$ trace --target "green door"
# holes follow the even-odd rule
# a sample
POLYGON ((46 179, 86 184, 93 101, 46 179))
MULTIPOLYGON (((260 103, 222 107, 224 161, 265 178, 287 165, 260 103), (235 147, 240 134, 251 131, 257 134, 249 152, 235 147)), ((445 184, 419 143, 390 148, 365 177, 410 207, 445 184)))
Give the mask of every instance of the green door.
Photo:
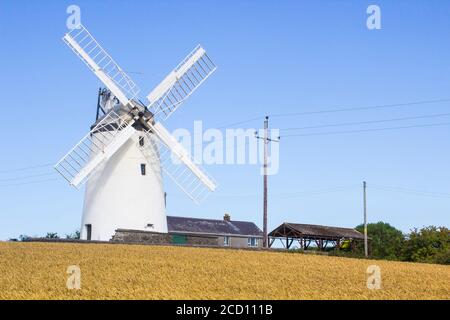
POLYGON ((175 244, 185 244, 187 243, 187 239, 186 235, 172 235, 172 243, 175 244))

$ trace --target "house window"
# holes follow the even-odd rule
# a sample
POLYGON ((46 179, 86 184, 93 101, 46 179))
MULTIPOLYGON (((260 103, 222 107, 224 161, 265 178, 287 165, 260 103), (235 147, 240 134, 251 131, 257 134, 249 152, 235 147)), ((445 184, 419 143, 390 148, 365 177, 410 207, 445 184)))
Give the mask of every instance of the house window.
POLYGON ((250 247, 254 247, 258 246, 258 243, 257 238, 251 237, 249 238, 248 239, 248 246, 250 247))
POLYGON ((224 241, 223 244, 225 246, 229 246, 230 244, 230 237, 228 236, 224 236, 223 241, 224 241))
POLYGON ((144 138, 145 137, 141 136, 139 138, 139 143, 140 147, 143 147, 144 145, 144 138))
POLYGON ((146 174, 146 165, 145 164, 141 164, 141 168, 140 166, 141 170, 141 175, 145 176, 146 174))

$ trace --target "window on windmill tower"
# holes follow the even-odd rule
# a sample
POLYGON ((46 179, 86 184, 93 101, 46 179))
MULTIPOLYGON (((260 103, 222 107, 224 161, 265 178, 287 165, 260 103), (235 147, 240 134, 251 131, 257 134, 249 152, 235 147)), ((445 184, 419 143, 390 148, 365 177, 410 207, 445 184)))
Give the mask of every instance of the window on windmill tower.
POLYGON ((141 175, 145 176, 146 174, 146 165, 145 164, 141 164, 141 168, 140 166, 141 170, 141 175))
POLYGON ((143 147, 144 145, 144 138, 145 137, 141 136, 139 138, 139 143, 140 147, 143 147))

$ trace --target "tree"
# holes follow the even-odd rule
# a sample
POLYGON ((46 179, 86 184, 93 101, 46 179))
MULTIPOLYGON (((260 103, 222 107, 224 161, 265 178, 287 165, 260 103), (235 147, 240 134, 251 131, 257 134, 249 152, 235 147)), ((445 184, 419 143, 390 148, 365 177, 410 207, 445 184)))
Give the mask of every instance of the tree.
POLYGON ((49 232, 48 232, 45 237, 47 239, 59 239, 59 237, 57 233, 49 232))
POLYGON ((71 239, 76 240, 80 239, 80 232, 81 231, 77 230, 75 232, 71 234, 67 234, 66 237, 66 239, 71 239))
MULTIPOLYGON (((402 251, 402 247, 404 243, 405 238, 402 232, 394 227, 387 223, 381 222, 376 223, 369 223, 367 226, 370 247, 371 249, 370 255, 375 258, 379 258, 393 260, 397 260, 401 258, 402 251)), ((363 233, 364 231, 364 225, 358 225, 355 229, 363 233)))
POLYGON ((27 235, 23 235, 23 234, 19 236, 19 241, 26 241, 30 239, 31 239, 31 237, 27 235))
POLYGON ((450 231, 447 227, 442 227, 428 226, 430 227, 425 227, 419 230, 417 229, 412 230, 408 236, 403 249, 403 259, 407 261, 450 264, 450 231))

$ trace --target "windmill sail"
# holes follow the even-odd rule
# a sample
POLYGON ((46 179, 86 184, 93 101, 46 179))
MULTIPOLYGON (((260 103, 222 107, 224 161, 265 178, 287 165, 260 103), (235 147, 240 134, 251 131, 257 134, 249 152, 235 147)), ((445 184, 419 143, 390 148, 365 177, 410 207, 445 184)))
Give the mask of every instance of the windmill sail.
POLYGON ((183 147, 159 122, 152 126, 152 132, 147 131, 147 142, 146 147, 141 150, 151 166, 155 166, 154 171, 162 169, 192 200, 198 204, 217 188, 216 182, 204 171, 194 163, 187 151, 183 147), (158 138, 157 140, 154 135, 158 138))
POLYGON ((88 179, 92 172, 104 161, 108 159, 117 152, 122 145, 136 132, 132 125, 134 121, 126 121, 123 117, 119 117, 115 112, 111 111, 78 143, 55 165, 55 169, 65 178, 69 181, 71 185, 77 188, 88 179))
POLYGON ((139 92, 139 89, 133 81, 119 66, 105 50, 100 45, 85 27, 80 24, 78 29, 74 29, 63 37, 63 41, 67 44, 94 73, 104 84, 119 100, 125 107, 130 100, 136 97, 139 92))
POLYGON ((137 131, 132 125, 138 120, 147 123, 149 131, 145 131, 148 143, 140 148, 150 165, 153 165, 157 177, 162 169, 191 199, 198 203, 212 191, 216 190, 216 183, 198 166, 193 161, 188 153, 160 123, 148 124, 148 119, 159 121, 167 119, 217 68, 201 46, 196 47, 147 97, 149 101, 147 108, 135 100, 140 90, 133 81, 101 46, 84 26, 80 25, 78 29, 74 29, 63 37, 64 41, 94 73, 120 102, 122 106, 111 110, 100 122, 55 165, 55 169, 69 181, 72 186, 77 187, 89 179, 94 171, 117 152, 137 131), (125 111, 125 116, 119 116, 114 110, 125 111))
POLYGON ((168 118, 202 83, 216 70, 216 66, 208 56, 203 48, 199 45, 152 91, 147 96, 150 103, 148 107, 154 113, 157 118, 164 120, 168 118))

